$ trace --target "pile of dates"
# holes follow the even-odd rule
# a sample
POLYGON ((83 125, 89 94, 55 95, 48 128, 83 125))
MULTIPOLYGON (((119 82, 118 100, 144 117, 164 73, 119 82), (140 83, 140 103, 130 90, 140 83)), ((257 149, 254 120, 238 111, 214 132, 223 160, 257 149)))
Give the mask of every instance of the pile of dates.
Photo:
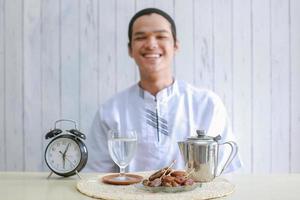
POLYGON ((167 167, 158 171, 153 174, 147 179, 143 180, 143 184, 144 186, 153 187, 157 187, 161 186, 168 187, 189 186, 194 184, 194 182, 192 179, 188 178, 188 174, 184 171, 174 171, 171 169, 167 167))

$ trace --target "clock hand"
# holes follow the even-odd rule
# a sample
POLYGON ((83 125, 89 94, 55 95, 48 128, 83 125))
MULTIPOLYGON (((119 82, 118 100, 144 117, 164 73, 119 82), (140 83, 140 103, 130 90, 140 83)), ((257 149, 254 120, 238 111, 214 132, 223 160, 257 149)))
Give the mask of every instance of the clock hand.
MULTIPOLYGON (((70 145, 70 143, 68 143, 66 148, 64 152, 63 154, 62 152, 63 160, 63 167, 65 170, 65 162, 66 152, 67 152, 70 145)), ((61 151, 60 152, 61 154, 61 151)))
POLYGON ((63 162, 63 167, 65 170, 65 159, 66 157, 64 153, 61 152, 63 151, 59 151, 60 154, 62 154, 63 162))
POLYGON ((65 157, 67 150, 68 152, 68 149, 70 145, 70 143, 68 143, 66 148, 63 154, 65 157))
MULTIPOLYGON (((66 158, 69 163, 70 161, 70 163, 74 169, 75 168, 77 167, 72 163, 72 161, 67 158, 69 157, 64 157, 66 158)), ((77 170, 75 171, 77 175, 78 175, 80 179, 82 179, 77 170)))
MULTIPOLYGON (((75 167, 75 166, 72 162, 73 161, 69 160, 65 155, 64 159, 66 159, 69 163, 70 161, 70 164, 73 166, 71 167, 75 167)), ((59 153, 63 155, 62 151, 59 151, 59 153)))
POLYGON ((69 161, 73 168, 74 167, 76 166, 72 163, 71 159, 70 161, 67 157, 65 157, 67 161, 69 161))

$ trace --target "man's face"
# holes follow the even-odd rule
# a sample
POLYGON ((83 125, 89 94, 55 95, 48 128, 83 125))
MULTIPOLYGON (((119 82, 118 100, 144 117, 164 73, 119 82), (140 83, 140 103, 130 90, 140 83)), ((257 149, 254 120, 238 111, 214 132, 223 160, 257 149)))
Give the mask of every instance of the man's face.
POLYGON ((177 42, 174 45, 174 40, 172 35, 170 23, 163 17, 157 14, 153 13, 153 14, 141 16, 134 22, 132 30, 132 38, 131 47, 129 47, 129 54, 135 61, 139 67, 140 72, 141 76, 147 76, 162 72, 171 72, 171 65, 174 55, 174 54, 178 47, 177 42))

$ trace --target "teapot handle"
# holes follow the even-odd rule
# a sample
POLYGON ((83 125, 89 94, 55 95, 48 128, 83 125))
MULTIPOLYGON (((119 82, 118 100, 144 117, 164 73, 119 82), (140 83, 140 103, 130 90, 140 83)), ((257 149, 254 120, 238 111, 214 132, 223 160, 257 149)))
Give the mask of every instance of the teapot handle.
POLYGON ((232 141, 228 141, 230 142, 226 142, 218 145, 226 145, 226 144, 230 146, 231 149, 230 154, 227 160, 219 174, 216 173, 216 177, 221 175, 223 172, 228 166, 230 164, 237 154, 238 150, 238 147, 236 143, 232 141))

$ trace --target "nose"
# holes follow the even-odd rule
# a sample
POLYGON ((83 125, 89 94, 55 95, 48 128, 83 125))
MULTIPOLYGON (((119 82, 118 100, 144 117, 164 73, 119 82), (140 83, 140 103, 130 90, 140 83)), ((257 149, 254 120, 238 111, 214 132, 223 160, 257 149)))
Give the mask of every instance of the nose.
POLYGON ((146 46, 146 48, 150 49, 154 49, 158 47, 158 45, 157 41, 155 37, 151 36, 152 37, 147 38, 145 46, 146 46))

